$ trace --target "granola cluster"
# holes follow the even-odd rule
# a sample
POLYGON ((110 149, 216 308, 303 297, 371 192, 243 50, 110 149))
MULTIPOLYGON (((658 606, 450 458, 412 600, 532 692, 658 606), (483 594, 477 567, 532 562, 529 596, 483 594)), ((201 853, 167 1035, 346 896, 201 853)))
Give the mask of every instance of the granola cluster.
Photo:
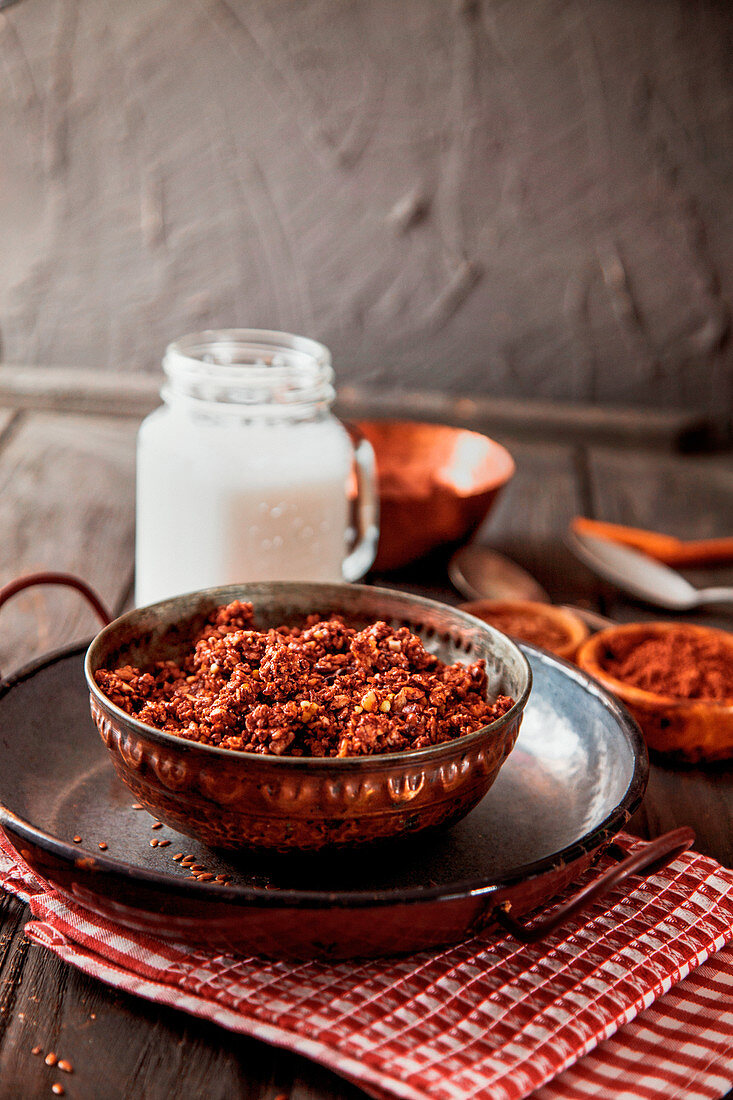
POLYGON ((322 621, 313 615, 303 628, 282 626, 261 632, 254 628, 252 605, 236 601, 215 611, 182 663, 156 662, 148 672, 129 666, 96 672, 98 686, 116 705, 147 724, 191 740, 220 747, 266 754, 318 757, 342 757, 422 748, 470 733, 497 719, 513 705, 513 699, 500 695, 493 704, 487 700, 487 680, 484 663, 447 665, 426 651, 420 639, 404 627, 396 629, 381 621, 357 631, 336 615, 322 621))

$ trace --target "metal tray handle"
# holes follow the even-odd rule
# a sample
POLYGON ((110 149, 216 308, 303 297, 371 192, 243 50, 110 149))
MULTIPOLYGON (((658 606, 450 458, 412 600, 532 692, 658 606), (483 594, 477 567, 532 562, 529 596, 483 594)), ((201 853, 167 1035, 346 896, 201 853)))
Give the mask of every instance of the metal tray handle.
POLYGON ((82 595, 92 607, 102 622, 106 626, 112 621, 112 617, 99 597, 92 588, 79 578, 71 574, 49 571, 43 571, 29 574, 14 580, 0 588, 0 609, 11 598, 20 592, 31 587, 46 585, 53 585, 69 587, 74 589, 82 595))
POLYGON ((509 916, 510 902, 497 907, 493 915, 502 928, 523 943, 536 943, 574 916, 602 895, 635 874, 654 872, 670 862, 694 843, 696 836, 690 827, 681 827, 660 836, 651 841, 642 849, 627 856, 618 864, 605 872, 556 909, 551 915, 527 925, 509 916))

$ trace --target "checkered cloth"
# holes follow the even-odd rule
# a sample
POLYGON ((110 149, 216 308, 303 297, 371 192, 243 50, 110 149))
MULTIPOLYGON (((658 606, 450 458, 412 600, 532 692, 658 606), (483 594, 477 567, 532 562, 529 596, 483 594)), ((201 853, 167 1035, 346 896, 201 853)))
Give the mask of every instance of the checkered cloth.
MULTIPOLYGON (((708 1100, 722 1096, 733 1083, 733 872, 694 852, 685 853, 661 872, 618 888, 539 945, 521 946, 509 936, 487 933, 445 950, 389 960, 299 964, 220 955, 131 933, 65 900, 34 876, 0 833, 0 886, 29 902, 34 919, 25 927, 28 936, 81 970, 113 986, 214 1021, 227 1028, 299 1052, 355 1082, 374 1097, 443 1100, 517 1100, 532 1093, 535 1100, 585 1100, 589 1097, 708 1100)), ((622 845, 631 848, 641 843, 622 836, 622 845)))

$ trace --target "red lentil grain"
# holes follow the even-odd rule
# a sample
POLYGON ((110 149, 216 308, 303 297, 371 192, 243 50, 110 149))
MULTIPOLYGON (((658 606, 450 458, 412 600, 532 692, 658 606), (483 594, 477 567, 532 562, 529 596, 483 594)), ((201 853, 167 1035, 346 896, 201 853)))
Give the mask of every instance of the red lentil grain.
POLYGON ((61 1059, 58 1063, 58 1068, 62 1071, 69 1074, 73 1073, 73 1065, 69 1061, 65 1059, 61 1059))
POLYGON ((170 840, 165 839, 163 840, 158 841, 158 847, 165 847, 170 846, 171 842, 170 840))
POLYGON ((139 803, 134 803, 136 804, 132 804, 132 809, 137 811, 145 809, 143 805, 139 803))
POLYGON ((177 862, 182 860, 183 858, 183 854, 181 853, 177 853, 172 856, 173 860, 177 862))
POLYGON ((106 842, 99 842, 98 846, 100 850, 104 851, 107 850, 108 846, 106 842))
POLYGON ((36 1056, 40 1054, 42 1051, 42 1047, 38 1045, 32 1048, 31 1053, 36 1056))
POLYGON ((49 1052, 45 1057, 44 1061, 47 1066, 54 1066, 58 1060, 57 1055, 53 1052, 49 1052))
POLYGON ((79 844, 77 843, 81 843, 82 839, 82 837, 76 834, 73 838, 73 842, 79 844))
POLYGON ((204 872, 206 873, 199 874, 198 879, 200 881, 211 881, 214 879, 214 875, 208 872, 204 872))
POLYGON ((65 1090, 63 1086, 59 1083, 54 1083, 51 1090, 54 1094, 58 1096, 62 1096, 65 1094, 65 1090))
POLYGON ((156 830, 160 829, 163 827, 163 823, 158 821, 156 821, 151 825, 151 829, 156 830))
POLYGON ((159 843, 157 839, 154 838, 149 841, 151 847, 154 848, 158 847, 158 843, 159 843))

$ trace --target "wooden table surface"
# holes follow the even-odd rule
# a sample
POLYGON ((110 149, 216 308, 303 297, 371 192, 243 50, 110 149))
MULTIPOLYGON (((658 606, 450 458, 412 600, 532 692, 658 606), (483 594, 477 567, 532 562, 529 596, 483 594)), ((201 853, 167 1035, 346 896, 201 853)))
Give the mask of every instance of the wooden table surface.
MULTIPOLYGON (((60 1052, 73 1063, 76 1072, 63 1080, 68 1097, 241 1097, 271 1100, 283 1094, 295 1100, 363 1097, 361 1091, 299 1057, 271 1049, 180 1013, 119 993, 77 971, 22 937, 28 907, 0 892, 0 1098, 48 1096, 55 1077, 30 1050, 35 1045, 60 1052)), ((580 602, 621 620, 664 617, 628 601, 595 580, 563 547, 562 534, 576 512, 695 538, 733 533, 733 460, 731 456, 683 457, 661 451, 598 447, 575 440, 567 444, 505 440, 517 460, 517 473, 482 532, 482 539, 529 569, 558 602, 580 602)), ((112 417, 0 410, 0 584, 35 568, 69 570, 85 577, 117 613, 130 602, 133 574, 135 421, 112 417)), ((685 823, 695 827, 699 849, 733 866, 733 767, 690 768, 654 761, 647 796, 633 826, 640 835, 651 836, 685 823)), ((73 593, 44 589, 20 595, 1 612, 0 667, 5 675, 36 655, 96 632, 94 617, 73 593)), ((419 568, 392 582, 457 602, 442 570, 419 568)), ((718 569, 690 577, 696 581, 733 584, 733 569, 718 569)), ((690 620, 731 627, 733 619, 707 612, 690 620)))

